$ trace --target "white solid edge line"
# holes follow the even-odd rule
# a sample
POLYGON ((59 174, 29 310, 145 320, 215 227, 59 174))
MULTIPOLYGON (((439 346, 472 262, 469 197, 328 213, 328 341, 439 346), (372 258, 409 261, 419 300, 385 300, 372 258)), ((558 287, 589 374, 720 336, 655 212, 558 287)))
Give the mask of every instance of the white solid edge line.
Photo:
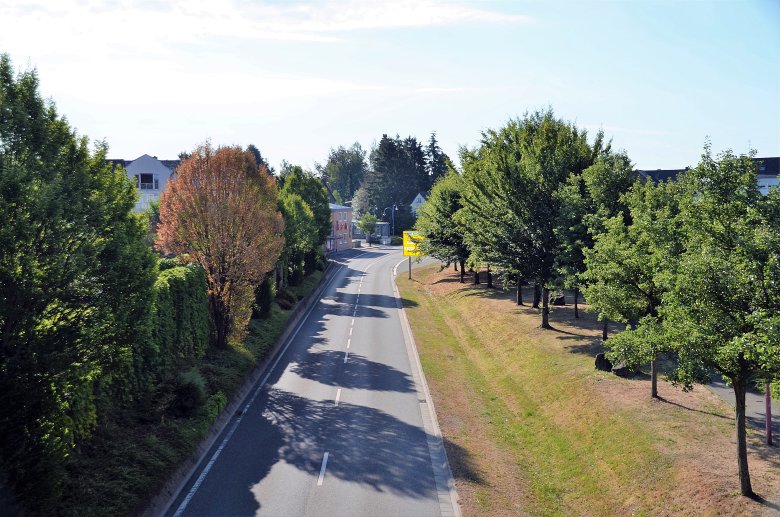
MULTIPOLYGON (((430 393, 420 360, 419 355, 411 328, 402 303, 400 305, 399 314, 405 334, 408 352, 413 351, 408 355, 413 356, 413 368, 417 369, 423 393, 431 420, 431 424, 434 436, 440 440, 442 449, 446 463, 447 488, 449 493, 450 502, 454 516, 459 517, 462 515, 460 507, 458 503, 458 498, 450 465, 443 443, 443 437, 438 422, 433 400, 430 393)), ((408 260, 404 258, 393 268, 391 280, 394 294, 400 302, 400 292, 396 283, 397 270, 400 265, 408 260)), ((434 469, 432 452, 429 446, 429 455, 434 469)))
MULTIPOLYGON (((199 488, 205 479, 208 473, 216 461, 234 433, 249 408, 254 401, 269 377, 276 367, 281 359, 286 353, 295 338, 315 307, 321 303, 321 298, 317 303, 313 303, 306 312, 305 316, 302 318, 293 334, 289 336, 284 346, 278 353, 274 361, 262 379, 253 393, 248 403, 244 406, 244 410, 240 416, 236 419, 230 430, 214 453, 196 481, 179 506, 174 514, 174 517, 180 517, 199 488)), ((323 293, 327 290, 337 275, 344 267, 342 264, 335 272, 323 289, 323 293)), ((350 258, 350 260, 355 259, 369 252, 364 252, 350 258)))
POLYGON ((324 454, 321 468, 317 482, 317 486, 322 486, 324 480, 324 476, 326 469, 328 459, 329 455, 329 452, 325 452, 324 454))

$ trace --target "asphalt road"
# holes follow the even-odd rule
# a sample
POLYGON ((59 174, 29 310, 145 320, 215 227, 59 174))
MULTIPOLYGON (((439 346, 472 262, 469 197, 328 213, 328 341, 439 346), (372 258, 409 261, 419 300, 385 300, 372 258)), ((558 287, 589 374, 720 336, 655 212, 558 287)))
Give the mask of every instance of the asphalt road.
MULTIPOLYGON (((245 403, 246 412, 233 418, 169 509, 167 515, 208 516, 266 515, 303 516, 395 515, 414 516, 458 515, 452 480, 417 357, 392 281, 392 269, 403 259, 399 249, 368 249, 350 252, 338 259, 340 267, 298 330, 286 344, 245 403)), ((400 274, 405 274, 406 262, 400 274)))

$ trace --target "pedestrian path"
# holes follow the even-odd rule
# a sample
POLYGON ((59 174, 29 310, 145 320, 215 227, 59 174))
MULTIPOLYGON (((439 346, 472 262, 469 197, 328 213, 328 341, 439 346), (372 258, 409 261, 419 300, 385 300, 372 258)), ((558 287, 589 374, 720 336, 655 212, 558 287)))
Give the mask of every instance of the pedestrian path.
MULTIPOLYGON (((763 430, 766 422, 765 399, 764 394, 749 390, 746 394, 746 417, 748 424, 763 430)), ((735 396, 732 387, 728 385, 721 379, 714 379, 708 387, 710 390, 733 407, 735 406, 735 396)), ((780 403, 774 399, 771 404, 773 436, 775 445, 780 444, 780 403)))

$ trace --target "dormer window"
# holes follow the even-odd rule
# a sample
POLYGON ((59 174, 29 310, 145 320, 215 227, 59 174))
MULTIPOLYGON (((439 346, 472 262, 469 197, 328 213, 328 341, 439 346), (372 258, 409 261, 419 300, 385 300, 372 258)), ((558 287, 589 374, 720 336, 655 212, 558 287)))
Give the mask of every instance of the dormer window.
POLYGON ((139 188, 142 190, 159 190, 159 183, 157 178, 155 178, 153 174, 140 174, 140 181, 139 188))

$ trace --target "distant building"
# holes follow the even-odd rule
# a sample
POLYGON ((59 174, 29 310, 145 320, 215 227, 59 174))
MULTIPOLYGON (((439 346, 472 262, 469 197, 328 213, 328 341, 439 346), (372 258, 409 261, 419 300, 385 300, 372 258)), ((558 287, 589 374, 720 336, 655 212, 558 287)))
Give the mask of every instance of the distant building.
MULTIPOLYGON (((758 188, 764 195, 768 194, 769 190, 772 186, 780 185, 780 157, 766 157, 764 158, 755 158, 751 160, 759 163, 759 170, 757 180, 758 188)), ((679 174, 688 170, 689 168, 683 169, 676 169, 638 170, 636 171, 642 178, 651 180, 655 183, 672 179, 676 179, 679 174)))
POLYGON ((410 210, 416 218, 419 208, 426 202, 429 193, 419 192, 411 202, 409 206, 410 206, 410 210))
POLYGON ((138 212, 146 210, 152 201, 158 201, 165 189, 168 181, 174 173, 181 160, 161 160, 149 155, 145 154, 134 160, 111 159, 107 162, 124 167, 129 178, 134 180, 139 192, 139 198, 133 210, 138 212))
POLYGON ((326 252, 339 251, 345 249, 353 248, 352 237, 352 209, 351 207, 330 203, 329 205, 331 213, 331 225, 332 223, 331 233, 326 240, 325 247, 326 252))

